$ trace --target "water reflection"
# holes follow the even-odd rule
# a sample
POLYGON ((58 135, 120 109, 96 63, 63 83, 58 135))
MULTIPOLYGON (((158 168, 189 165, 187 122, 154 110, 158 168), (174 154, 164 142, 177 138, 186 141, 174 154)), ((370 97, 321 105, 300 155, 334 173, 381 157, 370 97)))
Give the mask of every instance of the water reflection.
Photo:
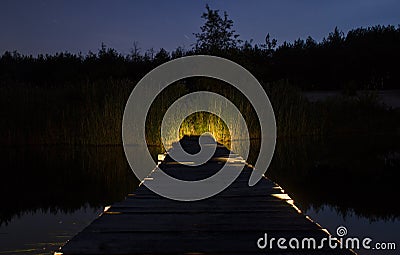
MULTIPOLYGON (((366 217, 372 221, 378 219, 392 219, 400 216, 400 206, 393 202, 398 191, 398 180, 400 176, 400 137, 368 136, 364 137, 339 137, 328 139, 290 139, 278 140, 274 158, 266 175, 282 186, 303 210, 329 205, 334 206, 340 214, 345 215, 352 211, 356 215, 366 217)), ((52 212, 72 212, 84 206, 95 208, 101 207, 122 199, 137 186, 138 182, 129 167, 121 146, 87 147, 51 147, 28 147, 0 148, 0 155, 3 172, 0 181, 0 226, 5 224, 14 217, 26 212, 33 212, 37 210, 52 212)), ((249 164, 256 160, 258 141, 253 141, 249 157, 249 164)), ((155 161, 161 148, 149 147, 155 161)))
POLYGON ((0 155, 2 166, 2 178, 0 178, 0 226, 6 224, 15 216, 19 216, 27 212, 34 212, 38 211, 55 213, 60 212, 69 213, 79 209, 83 206, 97 208, 122 199, 126 194, 137 186, 137 182, 126 161, 121 147, 48 147, 28 147, 0 148, 0 155))
MULTIPOLYGON (((14 248, 22 249, 26 246, 20 236, 27 231, 21 225, 26 226, 27 222, 40 222, 41 226, 37 231, 49 231, 53 225, 52 217, 62 218, 72 214, 87 218, 84 222, 78 223, 73 230, 62 230, 64 237, 58 239, 59 234, 51 234, 54 238, 49 241, 60 243, 67 240, 69 236, 80 230, 106 206, 122 199, 137 186, 138 182, 129 167, 121 146, 83 147, 12 147, 0 149, 0 156, 2 164, 2 176, 0 180, 0 252, 14 248), (14 246, 7 248, 1 244, 14 242, 14 246)), ((400 206, 396 203, 398 191, 398 182, 400 175, 400 137, 366 136, 364 137, 339 137, 328 139, 288 139, 278 140, 275 155, 267 175, 283 187, 301 210, 328 228, 332 233, 341 219, 355 219, 359 217, 369 222, 397 222, 394 228, 399 230, 400 206), (336 216, 323 218, 327 211, 336 216)), ((256 157, 259 141, 255 140, 251 142, 249 162, 253 164, 256 157)), ((162 150, 156 147, 150 147, 154 160, 162 150)), ((33 231, 31 237, 40 234, 33 231)))
POLYGON ((394 202, 398 193, 398 182, 400 175, 400 137, 370 136, 364 137, 338 137, 327 139, 294 139, 277 142, 277 150, 270 168, 267 173, 268 177, 280 184, 294 199, 304 212, 312 208, 317 210, 325 205, 333 206, 338 213, 344 217, 352 214, 369 219, 370 221, 395 219, 400 217, 400 206, 394 202))
POLYGON ((38 211, 35 213, 29 212, 25 213, 21 213, 19 217, 15 217, 5 225, 0 226, 0 254, 51 254, 55 251, 69 239, 79 232, 99 215, 102 209, 86 208, 84 207, 73 212, 66 213, 58 212, 48 212, 38 211))
POLYGON ((400 137, 374 136, 365 136, 363 137, 336 137, 328 139, 289 139, 278 141, 275 156, 270 168, 267 172, 268 177, 280 184, 305 214, 335 235, 337 227, 344 226, 349 230, 349 237, 372 238, 373 242, 395 242, 398 249, 381 251, 373 250, 355 250, 359 254, 363 255, 374 254, 398 254, 400 235, 400 207, 397 202, 398 188, 398 182, 400 175, 400 137))
POLYGON ((361 239, 368 237, 372 239, 373 243, 380 242, 385 242, 387 243, 392 242, 396 243, 396 250, 383 250, 379 251, 375 250, 369 250, 363 249, 357 250, 357 254, 362 255, 383 254, 387 255, 391 254, 396 255, 398 254, 400 235, 400 218, 386 221, 384 220, 377 220, 372 222, 367 218, 355 216, 352 212, 348 212, 346 216, 340 215, 333 206, 323 206, 317 209, 310 208, 307 213, 311 218, 315 220, 330 232, 330 233, 335 234, 336 230, 339 226, 345 226, 348 231, 347 237, 357 237, 361 239))

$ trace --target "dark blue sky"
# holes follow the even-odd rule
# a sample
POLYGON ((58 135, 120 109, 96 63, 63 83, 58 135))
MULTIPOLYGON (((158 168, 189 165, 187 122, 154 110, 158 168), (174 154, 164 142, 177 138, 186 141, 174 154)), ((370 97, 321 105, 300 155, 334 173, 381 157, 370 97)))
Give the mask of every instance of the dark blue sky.
POLYGON ((100 48, 101 42, 123 53, 128 53, 132 46, 133 41, 138 41, 142 52, 151 47, 157 50, 161 47, 171 50, 179 46, 190 48, 194 41, 193 32, 198 32, 203 21, 200 17, 207 3, 214 9, 226 10, 242 39, 253 39, 257 43, 263 43, 265 36, 268 32, 281 43, 285 41, 292 41, 300 37, 305 38, 309 35, 319 41, 337 26, 345 32, 356 27, 380 24, 384 25, 391 24, 396 25, 400 24, 400 1, 394 0, 344 0, 328 1, 316 0, 300 1, 296 0, 288 1, 281 0, 267 1, 243 0, 227 1, 198 1, 192 0, 170 1, 141 0, 123 1, 99 1, 89 0, 81 1, 71 0, 67 1, 51 0, 24 1, 20 0, 1 0, 0 5, 0 54, 7 50, 16 50, 25 54, 50 53, 65 51, 86 53, 90 50, 96 51, 100 48))

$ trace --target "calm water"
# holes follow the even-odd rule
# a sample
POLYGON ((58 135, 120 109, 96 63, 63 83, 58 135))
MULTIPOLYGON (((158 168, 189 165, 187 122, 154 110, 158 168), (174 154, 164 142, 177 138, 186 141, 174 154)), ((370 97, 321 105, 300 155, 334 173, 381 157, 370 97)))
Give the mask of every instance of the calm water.
MULTIPOLYGON (((100 214, 104 207, 124 198, 125 194, 133 190, 138 183, 130 170, 120 147, 21 147, 16 148, 2 148, 0 152, 3 173, 0 182, 0 254, 44 254, 53 252, 63 243, 87 225, 100 214)), ((326 139, 316 139, 278 140, 275 156, 267 175, 282 186, 290 195, 304 212, 332 233, 341 225, 347 227, 349 236, 372 237, 374 241, 391 242, 400 240, 400 206, 396 202, 398 198, 398 182, 400 175, 400 137, 369 137, 346 137, 326 139)), ((386 251, 370 253, 361 250, 360 254, 398 254, 386 251)), ((158 148, 152 148, 155 155, 158 148)))
POLYGON ((348 231, 348 237, 370 237, 376 242, 396 242, 397 251, 356 251, 360 254, 399 254, 400 228, 400 206, 398 202, 400 169, 400 137, 370 136, 363 137, 338 137, 321 140, 298 140, 281 142, 270 170, 267 173, 269 177, 281 185, 290 195, 303 212, 336 236, 337 226, 345 226, 348 231))
MULTIPOLYGON (((395 109, 400 108, 400 90, 381 90, 376 92, 379 99, 382 102, 387 106, 395 109)), ((312 101, 310 102, 321 101, 325 100, 328 98, 337 96, 342 94, 342 92, 340 91, 306 91, 308 92, 304 92, 304 94, 308 100, 312 101)), ((357 94, 361 94, 365 92, 362 91, 357 91, 357 94)))

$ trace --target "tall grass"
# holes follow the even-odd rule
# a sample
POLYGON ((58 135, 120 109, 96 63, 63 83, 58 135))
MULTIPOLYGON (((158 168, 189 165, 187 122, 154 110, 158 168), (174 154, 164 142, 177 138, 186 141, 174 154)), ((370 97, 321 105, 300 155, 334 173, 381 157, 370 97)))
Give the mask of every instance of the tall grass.
MULTIPOLYGON (((90 145, 122 144, 121 135, 122 116, 126 102, 136 82, 128 80, 109 79, 101 82, 85 82, 77 84, 61 84, 46 88, 33 87, 28 84, 12 84, 0 87, 0 115, 1 119, 0 130, 0 143, 9 145, 22 144, 57 144, 90 145)), ((371 95, 356 97, 341 97, 318 103, 310 103, 302 95, 300 90, 284 82, 279 82, 265 85, 265 89, 271 101, 276 116, 278 137, 297 136, 323 136, 327 135, 360 132, 399 132, 400 120, 398 112, 388 110, 371 95)), ((146 120, 146 139, 149 145, 161 145, 160 135, 161 121, 168 107, 178 98, 190 92, 205 90, 219 93, 227 98, 236 105, 245 119, 251 139, 256 139, 260 137, 259 122, 251 103, 237 90, 223 82, 212 79, 200 78, 192 78, 177 82, 168 87, 156 98, 151 107, 146 120)), ((212 114, 201 112, 192 115, 185 119, 180 128, 180 136, 187 135, 198 135, 206 131, 211 132, 219 142, 228 145, 231 138, 226 125, 220 118, 212 114)))
POLYGON ((187 118, 185 120, 180 127, 179 132, 179 137, 180 139, 185 136, 196 135, 200 135, 206 132, 211 133, 216 140, 230 147, 230 143, 231 137, 229 130, 225 122, 221 118, 214 114, 211 114, 207 112, 198 112, 191 115, 187 118))
MULTIPOLYGON (((250 103, 243 104, 241 100, 245 100, 244 96, 240 97, 239 91, 233 91, 229 85, 225 84, 221 81, 199 78, 186 81, 179 81, 166 88, 155 100, 150 108, 146 123, 146 137, 148 144, 161 145, 161 124, 165 114, 170 105, 176 101, 180 97, 186 94, 197 91, 207 91, 218 92, 234 103, 246 121, 251 138, 259 138, 259 123, 254 121, 255 117, 255 112, 250 103)), ((243 138, 240 125, 237 119, 239 116, 228 115, 226 121, 233 123, 230 130, 225 122, 218 116, 227 106, 224 102, 216 102, 209 100, 209 104, 216 114, 205 112, 198 112, 190 115, 184 120, 175 119, 178 123, 182 122, 179 128, 179 139, 186 135, 200 135, 206 132, 211 133, 217 141, 224 144, 229 148, 231 139, 238 139, 243 138)), ((167 134, 166 140, 171 142, 167 144, 173 143, 175 138, 173 134, 167 134)), ((202 100, 204 99, 196 98, 192 100, 202 100)))
POLYGON ((50 88, 38 88, 27 85, 0 87, 2 125, 0 127, 1 132, 0 143, 12 145, 19 144, 90 144, 94 145, 121 144, 121 129, 122 115, 125 103, 134 84, 126 80, 110 80, 103 83, 64 84, 50 88))
POLYGON ((278 130, 278 137, 297 136, 305 136, 310 135, 315 136, 319 136, 323 135, 326 127, 326 124, 321 117, 324 114, 320 108, 316 107, 306 99, 298 88, 292 86, 286 82, 282 81, 280 82, 266 85, 265 88, 273 106, 278 130))

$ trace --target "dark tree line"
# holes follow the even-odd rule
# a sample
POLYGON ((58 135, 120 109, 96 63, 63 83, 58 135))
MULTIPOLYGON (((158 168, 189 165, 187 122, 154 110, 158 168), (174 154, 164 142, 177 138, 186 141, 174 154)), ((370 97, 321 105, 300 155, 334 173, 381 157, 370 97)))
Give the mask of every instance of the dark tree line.
POLYGON ((135 42, 130 55, 123 55, 103 44, 97 53, 90 52, 85 55, 65 52, 52 55, 25 56, 15 52, 5 52, 0 58, 0 82, 3 86, 21 83, 39 86, 57 86, 61 83, 70 83, 87 80, 94 81, 108 79, 129 79, 135 81, 139 79, 153 68, 160 64, 172 59, 195 54, 207 54, 225 57, 237 62, 247 68, 261 81, 265 83, 281 80, 285 80, 303 89, 319 89, 323 90, 340 89, 352 90, 359 89, 383 89, 400 88, 400 26, 377 26, 354 29, 345 34, 337 28, 320 42, 316 42, 313 38, 299 39, 291 43, 287 42, 277 45, 277 41, 267 34, 265 44, 254 44, 250 41, 241 41, 233 28, 233 21, 229 19, 227 14, 220 15, 219 10, 213 10, 206 6, 206 12, 201 16, 205 21, 200 32, 194 34, 197 40, 192 49, 186 50, 180 47, 171 52, 161 49, 157 51, 150 49, 142 53, 135 42))
POLYGON ((290 44, 285 43, 279 47, 274 53, 272 58, 274 71, 281 77, 291 80, 303 88, 310 89, 314 88, 321 89, 328 89, 343 88, 352 89, 356 88, 367 89, 377 89, 400 88, 399 58, 400 56, 400 26, 396 27, 392 26, 376 26, 367 28, 358 28, 350 31, 345 35, 337 28, 319 43, 315 42, 310 36, 305 40, 299 39, 290 44))

